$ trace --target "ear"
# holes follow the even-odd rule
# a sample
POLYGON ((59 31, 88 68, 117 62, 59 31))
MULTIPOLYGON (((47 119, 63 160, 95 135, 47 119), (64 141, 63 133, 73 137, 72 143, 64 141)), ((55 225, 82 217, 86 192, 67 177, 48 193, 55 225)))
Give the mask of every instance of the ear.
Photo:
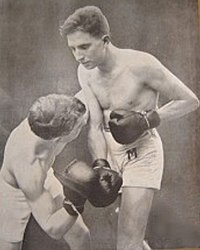
POLYGON ((110 41, 110 36, 107 34, 102 37, 103 42, 108 44, 110 41))

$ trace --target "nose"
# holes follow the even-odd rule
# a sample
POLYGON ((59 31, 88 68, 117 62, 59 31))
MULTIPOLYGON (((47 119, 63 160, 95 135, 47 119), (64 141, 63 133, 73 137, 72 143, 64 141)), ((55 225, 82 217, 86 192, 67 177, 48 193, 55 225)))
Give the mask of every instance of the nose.
POLYGON ((80 62, 84 59, 84 55, 83 54, 80 50, 76 49, 74 52, 74 56, 77 61, 80 62))
POLYGON ((87 124, 89 116, 89 111, 87 109, 84 115, 84 123, 87 124))

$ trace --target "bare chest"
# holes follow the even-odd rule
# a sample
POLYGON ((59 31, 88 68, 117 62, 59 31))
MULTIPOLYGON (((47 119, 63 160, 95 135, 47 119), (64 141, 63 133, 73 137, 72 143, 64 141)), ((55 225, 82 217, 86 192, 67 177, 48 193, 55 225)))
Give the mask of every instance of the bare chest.
POLYGON ((97 77, 90 82, 92 88, 99 101, 99 102, 103 109, 111 109, 109 110, 120 108, 128 109, 137 107, 142 105, 145 106, 145 102, 150 100, 153 94, 154 95, 153 91, 148 88, 142 79, 136 75, 135 75, 128 69, 119 72, 115 75, 111 77, 97 77))

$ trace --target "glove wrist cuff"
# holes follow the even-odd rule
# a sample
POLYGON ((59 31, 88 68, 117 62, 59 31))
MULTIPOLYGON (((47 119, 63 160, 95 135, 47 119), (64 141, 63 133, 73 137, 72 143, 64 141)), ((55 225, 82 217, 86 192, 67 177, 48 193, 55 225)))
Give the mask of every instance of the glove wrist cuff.
POLYGON ((93 169, 97 168, 102 167, 109 169, 111 169, 111 168, 107 160, 102 158, 98 158, 100 159, 96 159, 93 163, 92 168, 93 166, 93 169))
POLYGON ((146 111, 142 111, 141 114, 142 114, 145 121, 147 127, 146 128, 146 129, 150 129, 151 127, 150 123, 147 116, 147 112, 146 111))
POLYGON ((78 216, 79 214, 76 208, 73 204, 73 202, 72 204, 69 200, 65 199, 64 198, 63 205, 63 206, 68 213, 69 214, 72 216, 78 216))

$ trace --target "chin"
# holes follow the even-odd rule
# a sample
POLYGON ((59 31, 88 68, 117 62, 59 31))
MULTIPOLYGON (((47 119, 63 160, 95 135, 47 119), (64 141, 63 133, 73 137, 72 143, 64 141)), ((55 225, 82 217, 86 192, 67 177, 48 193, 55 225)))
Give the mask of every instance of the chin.
POLYGON ((96 68, 96 65, 90 64, 81 64, 88 70, 90 70, 96 68))

